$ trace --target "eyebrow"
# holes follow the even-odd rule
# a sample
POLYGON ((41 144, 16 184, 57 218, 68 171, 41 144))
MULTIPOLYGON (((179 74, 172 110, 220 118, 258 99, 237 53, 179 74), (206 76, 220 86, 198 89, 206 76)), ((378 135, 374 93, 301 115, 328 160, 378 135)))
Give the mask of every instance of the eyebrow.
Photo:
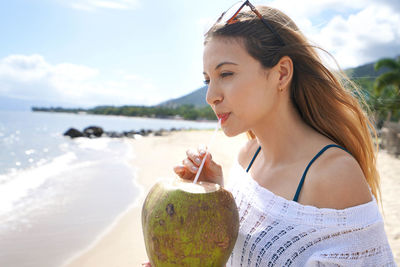
MULTIPOLYGON (((222 66, 227 64, 234 65, 238 65, 238 64, 231 62, 222 62, 218 64, 215 68, 215 70, 216 70, 222 66)), ((206 74, 204 71, 203 74, 206 74)))

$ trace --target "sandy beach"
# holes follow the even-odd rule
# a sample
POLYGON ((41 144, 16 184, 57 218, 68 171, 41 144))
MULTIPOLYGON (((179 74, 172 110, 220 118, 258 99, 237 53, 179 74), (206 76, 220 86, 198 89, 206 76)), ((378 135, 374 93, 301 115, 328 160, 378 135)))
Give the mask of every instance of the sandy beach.
MULTIPOLYGON (((132 163, 136 168, 136 182, 142 189, 139 197, 124 213, 119 216, 111 226, 94 241, 91 246, 77 254, 63 266, 67 267, 125 267, 140 266, 147 258, 143 239, 141 223, 141 208, 146 194, 158 178, 169 177, 174 175, 172 168, 184 159, 186 149, 195 148, 199 145, 208 143, 212 135, 212 131, 182 131, 159 137, 148 137, 131 141, 136 155, 132 163)), ((378 157, 378 168, 381 174, 381 178, 385 225, 386 232, 397 264, 400 264, 400 227, 398 223, 400 219, 400 200, 398 200, 398 193, 400 189, 400 160, 393 157, 382 151, 378 157)), ((228 174, 230 168, 240 148, 248 139, 244 134, 233 138, 228 138, 220 131, 217 135, 211 151, 216 162, 220 163, 223 167, 224 174, 228 174)))

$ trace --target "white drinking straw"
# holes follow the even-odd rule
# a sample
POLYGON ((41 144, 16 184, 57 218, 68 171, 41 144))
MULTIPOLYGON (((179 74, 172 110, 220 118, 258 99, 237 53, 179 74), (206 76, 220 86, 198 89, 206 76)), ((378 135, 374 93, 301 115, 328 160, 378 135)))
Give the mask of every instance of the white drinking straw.
POLYGON ((208 146, 206 148, 206 154, 203 159, 197 173, 193 182, 193 183, 197 183, 197 181, 203 168, 204 164, 208 154, 208 152, 215 138, 216 134, 220 127, 221 121, 221 119, 219 119, 218 122, 217 127, 216 127, 214 132, 212 136, 208 146))

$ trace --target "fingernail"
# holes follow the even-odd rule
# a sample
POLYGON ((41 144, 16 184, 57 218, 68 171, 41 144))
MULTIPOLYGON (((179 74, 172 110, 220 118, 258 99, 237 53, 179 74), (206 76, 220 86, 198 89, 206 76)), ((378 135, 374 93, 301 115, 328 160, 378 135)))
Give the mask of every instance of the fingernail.
POLYGON ((191 169, 196 172, 198 171, 198 168, 194 166, 192 166, 191 169))
POLYGON ((200 158, 196 157, 195 160, 196 163, 199 164, 201 163, 200 158))

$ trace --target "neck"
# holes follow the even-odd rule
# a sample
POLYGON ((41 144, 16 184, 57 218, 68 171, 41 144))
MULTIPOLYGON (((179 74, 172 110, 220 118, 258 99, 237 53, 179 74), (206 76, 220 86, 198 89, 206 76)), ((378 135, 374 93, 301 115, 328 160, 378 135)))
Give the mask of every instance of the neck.
POLYGON ((321 135, 304 122, 291 103, 287 103, 277 108, 276 112, 276 116, 272 116, 274 120, 269 119, 257 124, 258 126, 252 129, 251 129, 257 138, 258 142, 261 146, 265 163, 268 167, 272 168, 279 165, 292 163, 298 160, 304 159, 304 155, 312 154, 315 150, 319 148, 323 142, 327 142, 327 139, 321 135))

